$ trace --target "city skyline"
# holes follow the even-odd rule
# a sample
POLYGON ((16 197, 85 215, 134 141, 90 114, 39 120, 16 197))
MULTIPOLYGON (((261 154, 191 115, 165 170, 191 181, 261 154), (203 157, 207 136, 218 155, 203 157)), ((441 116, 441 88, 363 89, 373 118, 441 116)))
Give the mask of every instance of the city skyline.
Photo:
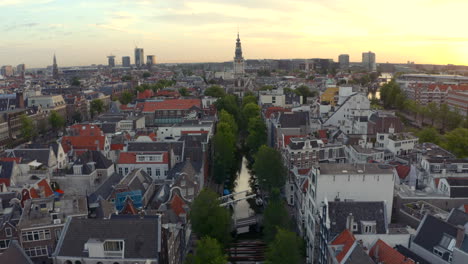
POLYGON ((350 54, 350 62, 360 62, 362 52, 374 51, 378 63, 403 63, 407 61, 431 64, 468 64, 468 38, 459 34, 464 31, 463 11, 468 7, 468 3, 460 0, 444 1, 394 1, 391 6, 363 0, 353 1, 287 1, 239 1, 235 3, 226 0, 184 1, 180 0, 167 2, 144 0, 104 0, 97 3, 87 1, 31 0, 1 0, 0 5, 0 30, 3 41, 0 45, 0 65, 16 65, 24 63, 30 68, 50 66, 55 52, 60 67, 99 64, 107 64, 107 55, 116 55, 118 65, 122 56, 130 56, 134 62, 133 50, 136 46, 144 48, 146 54, 154 54, 158 63, 223 62, 232 60, 237 30, 239 27, 245 59, 329 58, 338 61, 339 54, 350 54))

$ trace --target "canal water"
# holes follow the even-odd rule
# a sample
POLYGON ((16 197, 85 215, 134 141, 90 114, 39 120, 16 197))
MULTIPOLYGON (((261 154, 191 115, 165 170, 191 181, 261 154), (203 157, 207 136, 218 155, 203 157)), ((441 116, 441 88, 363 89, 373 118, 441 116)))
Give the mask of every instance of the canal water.
MULTIPOLYGON (((235 193, 247 190, 250 192, 248 193, 244 193, 236 195, 235 199, 239 199, 244 197, 248 195, 251 191, 251 189, 249 181, 251 176, 250 172, 247 167, 248 162, 244 156, 242 159, 242 165, 235 182, 235 186, 234 191, 235 193)), ((247 200, 242 200, 236 204, 236 207, 234 211, 233 216, 237 219, 247 218, 254 215, 256 213, 251 209, 247 200)), ((242 228, 238 228, 237 231, 238 234, 245 233, 249 232, 249 227, 244 227, 242 228)))

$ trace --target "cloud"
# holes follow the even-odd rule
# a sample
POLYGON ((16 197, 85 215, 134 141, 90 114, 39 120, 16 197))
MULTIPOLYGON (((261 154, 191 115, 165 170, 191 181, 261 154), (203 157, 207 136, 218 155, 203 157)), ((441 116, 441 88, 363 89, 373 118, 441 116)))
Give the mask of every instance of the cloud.
POLYGON ((246 18, 234 16, 218 14, 219 13, 202 13, 180 14, 171 14, 156 16, 152 17, 157 21, 166 22, 170 23, 179 24, 186 24, 193 25, 208 24, 231 23, 238 23, 259 22, 263 20, 256 18, 246 18))
POLYGON ((29 28, 34 27, 39 25, 39 23, 25 23, 23 24, 18 24, 12 25, 5 27, 3 31, 11 31, 24 28, 29 28))
POLYGON ((20 5, 37 4, 44 4, 53 2, 56 0, 1 0, 0 2, 0 6, 13 6, 20 5))

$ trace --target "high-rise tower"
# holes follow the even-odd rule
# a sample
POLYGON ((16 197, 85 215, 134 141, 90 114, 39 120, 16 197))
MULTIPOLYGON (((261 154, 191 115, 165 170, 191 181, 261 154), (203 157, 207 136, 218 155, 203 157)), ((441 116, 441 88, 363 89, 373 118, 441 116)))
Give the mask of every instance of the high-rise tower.
POLYGON ((108 66, 111 68, 115 67, 115 56, 111 55, 107 57, 108 59, 108 66))
POLYGON ((54 79, 58 79, 59 78, 59 74, 56 58, 56 56, 54 52, 53 63, 53 67, 52 74, 54 79))
POLYGON ((242 55, 242 49, 239 34, 238 32, 237 37, 235 52, 235 55, 233 64, 234 68, 234 73, 235 77, 241 77, 243 76, 245 72, 244 65, 244 59, 242 55))
POLYGON ((143 66, 144 64, 144 52, 143 48, 135 48, 135 66, 138 68, 143 66))

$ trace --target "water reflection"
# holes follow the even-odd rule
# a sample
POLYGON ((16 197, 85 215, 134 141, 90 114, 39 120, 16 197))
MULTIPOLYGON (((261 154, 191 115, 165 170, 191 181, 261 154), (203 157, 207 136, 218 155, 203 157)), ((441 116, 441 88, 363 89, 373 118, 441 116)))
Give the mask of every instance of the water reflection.
MULTIPOLYGON (((234 192, 239 192, 247 190, 251 191, 249 181, 251 176, 249 171, 247 167, 248 161, 243 156, 241 169, 238 176, 236 180, 234 192)), ((235 209, 233 217, 236 217, 236 219, 240 219, 249 217, 254 215, 254 211, 250 207, 249 203, 245 200, 241 200, 243 201, 238 202, 235 209)), ((249 227, 245 227, 241 228, 238 228, 237 233, 245 233, 249 231, 249 227)), ((235 196, 236 199, 242 198, 249 194, 243 193, 235 196)))

